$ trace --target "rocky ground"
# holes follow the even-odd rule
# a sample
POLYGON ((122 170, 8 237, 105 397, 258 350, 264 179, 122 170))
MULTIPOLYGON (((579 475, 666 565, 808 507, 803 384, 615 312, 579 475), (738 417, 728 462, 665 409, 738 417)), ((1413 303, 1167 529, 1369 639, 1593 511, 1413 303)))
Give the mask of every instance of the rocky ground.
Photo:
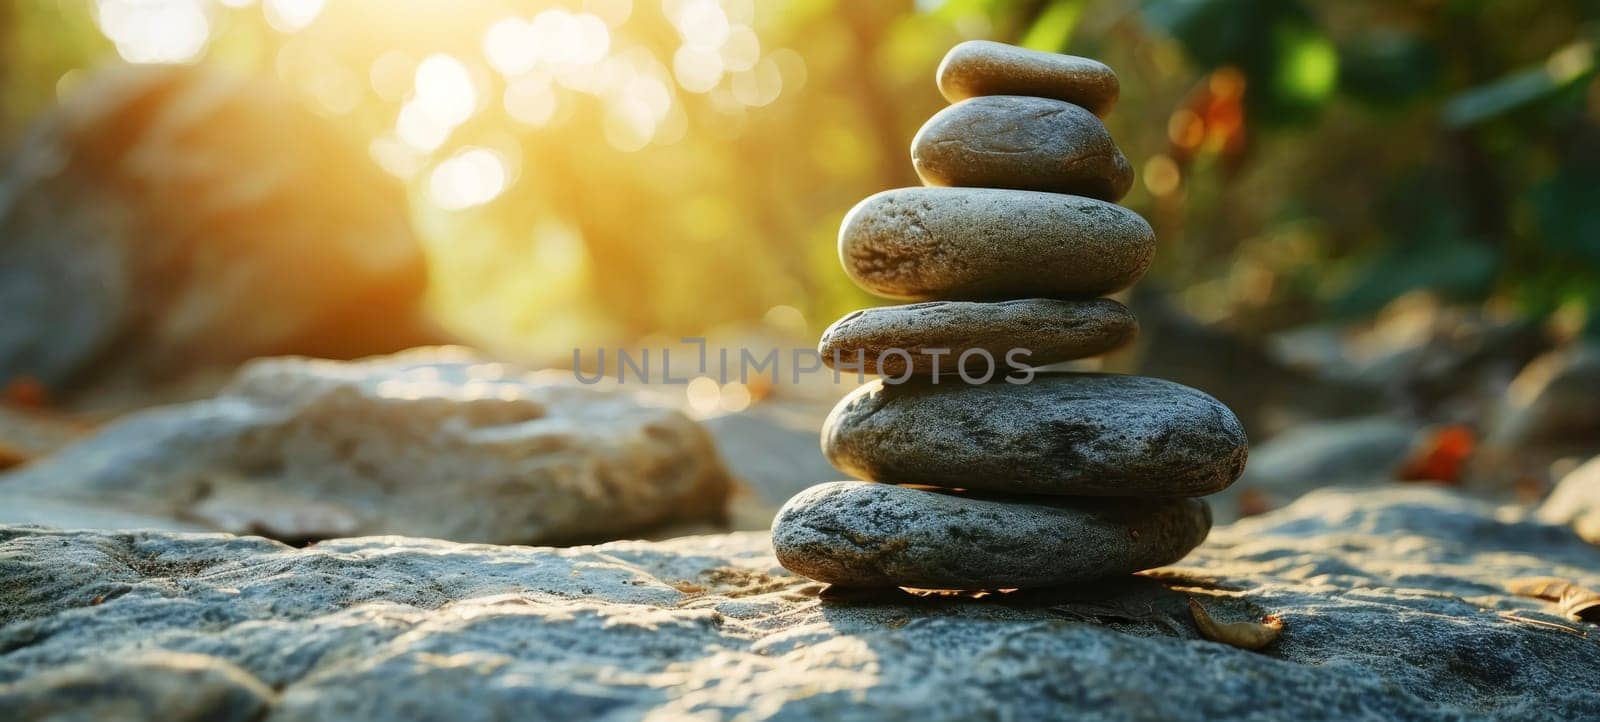
POLYGON ((0 575, 11 580, 0 599, 0 706, 25 718, 267 719, 838 719, 1261 718, 1582 718, 1600 715, 1600 627, 1560 616, 1551 603, 1509 594, 1508 579, 1551 574, 1588 587, 1600 586, 1600 551, 1569 530, 1441 490, 1408 487, 1314 494, 1287 508, 1219 529, 1185 561, 1107 589, 982 596, 839 595, 777 567, 765 533, 751 532, 562 549, 459 544, 395 536, 333 540, 298 549, 261 538, 163 532, 60 531, 16 526, 0 529, 0 575), (1281 618, 1282 637, 1257 653, 1202 639, 1185 605, 1193 598, 1223 622, 1281 618))

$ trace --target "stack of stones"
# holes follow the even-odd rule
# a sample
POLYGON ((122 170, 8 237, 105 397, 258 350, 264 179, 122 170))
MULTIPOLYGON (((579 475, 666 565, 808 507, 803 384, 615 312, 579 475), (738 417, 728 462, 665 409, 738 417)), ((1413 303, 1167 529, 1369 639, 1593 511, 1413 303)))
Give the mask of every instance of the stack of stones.
POLYGON ((1228 408, 1202 392, 1164 380, 1124 375, 1016 370, 1102 354, 1129 343, 1138 324, 1126 307, 1102 296, 1126 289, 1144 274, 1154 253, 1154 232, 1140 216, 1113 203, 1130 189, 1133 171, 1100 120, 1118 98, 1118 80, 1101 62, 971 41, 953 49, 938 70, 938 86, 952 105, 935 115, 913 140, 912 162, 927 187, 897 189, 869 197, 850 212, 841 228, 840 259, 854 281, 879 296, 925 302, 855 311, 825 331, 819 353, 835 368, 857 366, 883 377, 853 392, 834 409, 823 429, 823 449, 836 468, 865 480, 816 485, 789 500, 774 521, 773 541, 779 562, 798 574, 842 586, 974 590, 1058 586, 1108 579, 1175 562, 1204 541, 1211 524, 1210 510, 1198 497, 1222 490, 1243 472, 1248 448, 1243 428, 1228 408))

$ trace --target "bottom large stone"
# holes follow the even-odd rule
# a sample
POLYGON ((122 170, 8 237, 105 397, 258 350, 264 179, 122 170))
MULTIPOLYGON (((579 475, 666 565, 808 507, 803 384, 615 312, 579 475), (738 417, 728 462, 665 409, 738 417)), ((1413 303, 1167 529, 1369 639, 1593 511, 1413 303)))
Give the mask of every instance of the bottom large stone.
POLYGON ((773 524, 773 544, 778 561, 787 569, 816 580, 848 587, 902 587, 969 590, 1059 586, 1112 578, 1176 562, 1204 540, 1211 526, 1211 512, 1202 500, 1190 499, 1109 499, 982 496, 864 482, 844 481, 816 485, 791 499, 779 512, 773 524))

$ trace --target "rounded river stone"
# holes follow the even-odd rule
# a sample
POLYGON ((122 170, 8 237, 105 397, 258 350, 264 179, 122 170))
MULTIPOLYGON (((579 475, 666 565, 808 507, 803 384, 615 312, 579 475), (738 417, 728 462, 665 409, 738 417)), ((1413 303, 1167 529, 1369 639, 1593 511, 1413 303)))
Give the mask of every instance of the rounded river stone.
MULTIPOLYGON (((1138 332, 1137 320, 1125 306, 1108 298, 1079 301, 1026 299, 988 303, 944 301, 858 310, 838 320, 823 333, 818 350, 825 364, 847 366, 861 362, 865 372, 897 378, 910 374, 923 375, 940 374, 955 374, 961 354, 977 349, 987 352, 1002 371, 1009 371, 1008 357, 1020 365, 1035 366, 1098 355, 1117 349, 1132 340, 1138 332), (945 353, 927 353, 928 349, 949 351, 945 353)), ((977 377, 986 371, 986 362, 974 355, 968 374, 977 377)))
POLYGON ((866 480, 1010 493, 1098 496, 1201 496, 1223 490, 1244 471, 1248 442, 1240 422, 1226 406, 1203 392, 1162 379, 1112 374, 1036 373, 1028 384, 999 380, 979 385, 965 383, 961 378, 913 379, 900 384, 868 383, 845 398, 830 414, 823 428, 823 449, 830 462, 844 472, 866 480))
POLYGON ((980 300, 1002 298, 1086 298, 1110 294, 1132 285, 1147 271, 1155 251, 1155 237, 1150 225, 1139 215, 1121 206, 1084 197, 1041 192, 968 188, 902 188, 878 193, 860 202, 846 217, 840 230, 839 253, 846 273, 862 288, 880 296, 903 299, 980 300))
POLYGON ((1112 201, 1118 200, 1132 187, 1133 170, 1097 116, 1081 107, 1054 99, 1017 96, 983 96, 956 103, 934 115, 921 129, 912 142, 912 161, 923 182, 933 186, 1005 188, 1074 194, 1112 201))
POLYGON ((772 537, 777 559, 787 569, 815 580, 848 587, 901 587, 969 590, 1047 587, 1097 581, 1174 563, 1203 542, 1211 526, 1211 514, 1204 501, 1193 499, 1089 499, 995 497, 841 480, 814 486, 787 501, 774 520, 772 537))
POLYGON ((992 41, 975 40, 958 44, 946 56, 938 69, 937 80, 939 88, 946 99, 956 102, 979 96, 1006 95, 1050 98, 1078 105, 1103 118, 1119 98, 1119 80, 1109 66, 1088 58, 1031 50, 992 41))

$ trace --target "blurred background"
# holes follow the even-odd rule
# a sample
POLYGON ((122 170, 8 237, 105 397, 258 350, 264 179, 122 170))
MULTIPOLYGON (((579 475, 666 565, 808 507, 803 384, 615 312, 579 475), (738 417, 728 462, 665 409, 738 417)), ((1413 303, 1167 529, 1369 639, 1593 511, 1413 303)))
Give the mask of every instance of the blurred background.
MULTIPOLYGON (((1256 441, 1282 440, 1285 451, 1256 453, 1251 465, 1302 464, 1277 473, 1326 480, 1357 458, 1398 477, 1495 486, 1535 497, 1600 438, 1600 369, 1587 340, 1600 331, 1600 89, 1600 3, 1593 0, 526 0, 6 0, 0 3, 0 139, 11 148, 0 189, 0 298, 9 307, 0 370, 13 402, 103 408, 135 407, 154 389, 192 383, 185 369, 276 352, 351 356, 455 339, 542 365, 570 365, 573 349, 651 346, 688 335, 806 347, 840 314, 880 302, 854 288, 838 267, 834 237, 843 214, 867 194, 917 183, 906 150, 916 129, 944 104, 932 82, 940 56, 960 40, 984 38, 1098 58, 1120 73, 1123 99, 1106 122, 1139 174, 1126 204, 1149 218, 1160 239, 1155 268, 1128 300, 1145 325, 1138 347, 1103 361, 1106 368, 1169 377, 1209 391, 1236 408, 1256 441), (1514 449, 1486 461, 1486 439, 1514 449)), ((748 411, 784 391, 715 383, 685 392, 701 417, 748 411)), ((1237 502, 1244 513, 1274 504, 1267 493, 1237 502)))

